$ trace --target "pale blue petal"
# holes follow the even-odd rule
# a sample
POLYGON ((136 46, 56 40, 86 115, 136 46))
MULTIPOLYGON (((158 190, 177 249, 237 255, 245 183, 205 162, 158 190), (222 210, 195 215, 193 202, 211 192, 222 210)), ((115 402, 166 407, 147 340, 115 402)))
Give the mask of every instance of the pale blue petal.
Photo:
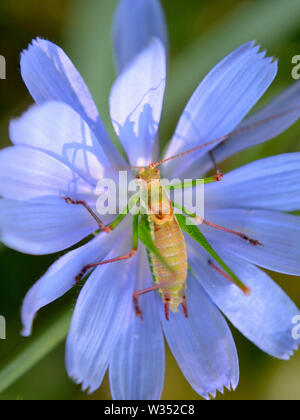
POLYGON ((293 318, 300 314, 299 310, 289 298, 272 280, 268 275, 253 265, 224 253, 223 257, 230 267, 251 290, 251 296, 245 296, 238 287, 232 284, 208 265, 208 259, 198 247, 193 246, 189 251, 190 263, 197 276, 199 281, 210 297, 218 306, 238 330, 263 351, 277 358, 285 360, 289 359, 298 347, 300 341, 293 338, 293 318))
POLYGON ((285 211, 292 211, 300 209, 300 153, 290 153, 276 156, 256 161, 231 172, 225 176, 222 182, 208 185, 205 188, 205 205, 207 209, 231 208, 260 209, 265 209, 285 211))
POLYGON ((79 73, 63 50, 51 42, 41 39, 37 39, 22 53, 21 62, 21 71, 23 79, 29 91, 36 103, 40 104, 49 101, 55 100, 64 102, 77 111, 90 126, 95 133, 99 141, 113 163, 118 164, 123 162, 118 152, 112 144, 101 120, 94 102, 86 85, 79 73))
POLYGON ((225 320, 218 310, 191 274, 188 279, 187 301, 189 312, 189 318, 185 318, 182 311, 176 314, 170 314, 170 321, 165 320, 163 308, 161 310, 161 315, 164 331, 170 348, 177 361, 180 368, 194 390, 206 399, 211 396, 215 397, 217 391, 223 392, 224 388, 231 389, 236 389, 239 381, 239 367, 237 353, 231 332, 225 320))
MULTIPOLYGON (((132 300, 135 276, 132 274, 137 260, 133 260, 109 264, 96 269, 83 288, 76 305, 67 342, 66 363, 69 376, 82 386, 83 390, 88 390, 92 393, 99 388, 108 367, 109 359, 119 340, 123 330, 127 328, 130 313, 132 312, 133 300, 132 300)), ((108 256, 108 260, 130 251, 130 239, 126 239, 126 244, 115 247, 108 256)))
POLYGON ((111 248, 119 235, 124 233, 119 231, 113 231, 110 235, 104 234, 99 235, 86 245, 79 248, 68 253, 52 265, 46 273, 28 292, 24 300, 22 308, 22 322, 24 328, 22 334, 27 337, 31 335, 33 322, 38 311, 42 308, 58 299, 76 285, 76 277, 86 265, 100 261, 105 258, 111 248))
POLYGON ((223 232, 217 229, 206 226, 200 227, 207 238, 226 250, 243 259, 270 270, 292 275, 300 275, 300 217, 292 215, 277 212, 253 210, 250 211, 241 209, 225 209, 205 213, 208 221, 243 234, 254 240, 258 240, 263 246, 255 246, 238 237, 230 233, 223 232))
POLYGON ((113 28, 113 32, 115 55, 117 69, 119 73, 133 60, 136 55, 146 48, 153 37, 158 38, 165 46, 166 51, 169 45, 168 38, 168 33, 167 26, 163 10, 159 0, 121 0, 118 5, 114 19, 113 28))
POLYGON ((119 137, 126 151, 132 165, 137 165, 142 166, 150 163, 153 153, 153 149, 160 121, 166 81, 166 59, 164 47, 158 39, 153 39, 149 47, 137 56, 137 57, 120 75, 113 86, 110 98, 110 111, 112 120, 115 130, 119 137))
MULTIPOLYGON (((285 131, 297 121, 300 117, 300 82, 297 82, 280 94, 266 106, 246 119, 237 129, 245 130, 243 133, 232 136, 219 146, 214 149, 214 156, 217 162, 221 162, 231 155, 240 151, 262 143, 274 138, 285 131), (264 124, 258 124, 264 120, 264 124)), ((196 177, 209 171, 213 165, 210 156, 206 156, 197 163, 197 167, 190 169, 189 175, 195 174, 196 177)))
MULTIPOLYGON (((128 328, 123 331, 121 338, 113 352, 111 357, 109 370, 110 374, 110 384, 112 396, 114 400, 160 400, 163 389, 165 370, 165 355, 164 340, 159 315, 159 309, 155 297, 154 292, 145 295, 140 298, 140 305, 143 313, 144 323, 137 317, 133 307, 131 313, 128 328)), ((137 274, 137 281, 136 290, 142 290, 152 285, 153 281, 144 249, 139 256, 139 268, 137 274)))
POLYGON ((81 206, 69 205, 63 200, 57 197, 42 197, 24 202, 4 199, 0 199, 0 239, 5 245, 18 251, 28 254, 40 255, 59 252, 75 244, 90 234, 98 229, 97 224, 90 214, 81 206))
POLYGON ((83 199, 95 193, 95 187, 91 184, 87 182, 69 167, 61 161, 48 154, 41 151, 32 149, 26 146, 15 146, 4 149, 0 151, 0 193, 3 197, 15 200, 25 200, 39 197, 56 195, 62 197, 70 197, 74 199, 83 199))
MULTIPOLYGON (((234 130, 269 87, 276 75, 278 66, 271 58, 266 58, 264 53, 259 53, 259 48, 251 42, 240 47, 228 56, 213 69, 199 86, 184 111, 168 150, 167 157, 169 157, 223 136, 234 130)), ((179 176, 198 158, 215 146, 204 147, 204 148, 184 159, 179 168, 177 162, 167 163, 167 173, 179 176)))
POLYGON ((60 102, 48 102, 42 105, 35 105, 27 112, 22 117, 11 122, 10 127, 10 138, 15 145, 28 146, 47 153, 66 164, 70 168, 82 177, 96 186, 99 180, 104 177, 105 169, 109 169, 111 165, 93 132, 88 125, 77 112, 64 103, 60 102))

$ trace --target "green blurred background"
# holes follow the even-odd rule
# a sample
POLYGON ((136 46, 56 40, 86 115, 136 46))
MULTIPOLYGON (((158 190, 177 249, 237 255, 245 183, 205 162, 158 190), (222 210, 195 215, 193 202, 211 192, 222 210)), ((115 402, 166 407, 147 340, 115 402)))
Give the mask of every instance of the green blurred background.
MULTIPOLYGON (((254 1, 232 0, 188 0, 162 0, 169 26, 171 45, 171 54, 167 95, 162 126, 162 138, 167 141, 175 127, 176 121, 193 90, 210 68, 234 48, 243 42, 255 39, 273 55, 279 58, 279 74, 274 84, 263 99, 261 104, 292 83, 292 57, 300 53, 300 0, 258 0, 254 1)), ((108 129, 112 133, 108 115, 108 96, 114 77, 111 41, 111 22, 117 0, 4 0, 0 1, 0 54, 5 56, 7 61, 7 80, 0 82, 0 147, 9 146, 8 123, 11 118, 20 114, 31 104, 31 99, 21 79, 19 67, 20 52, 37 36, 44 37, 61 45, 79 69, 90 88, 108 129)), ((26 291, 58 256, 34 257, 19 254, 0 246, 0 314, 7 318, 7 341, 0 341, 0 390, 5 383, 7 372, 26 373, 0 395, 0 399, 45 400, 110 399, 110 394, 107 380, 97 393, 88 397, 66 377, 64 365, 64 334, 79 290, 73 291, 66 297, 42 311, 36 323, 33 338, 29 340, 20 339, 20 307, 26 291), (10 364, 8 370, 1 374, 1 368, 17 356, 18 365, 10 364), (58 343, 52 351, 53 343, 58 343)), ((277 361, 259 351, 238 333, 234 331, 240 357, 241 377, 240 386, 235 393, 227 393, 217 399, 247 400, 262 399, 300 399, 300 352, 289 362, 277 361)), ((296 151, 300 149, 299 123, 277 139, 235 156, 221 166, 226 171, 258 158, 274 154, 296 151)), ((199 399, 183 377, 170 354, 168 352, 164 399, 199 399)), ((300 307, 300 278, 271 274, 300 307)))

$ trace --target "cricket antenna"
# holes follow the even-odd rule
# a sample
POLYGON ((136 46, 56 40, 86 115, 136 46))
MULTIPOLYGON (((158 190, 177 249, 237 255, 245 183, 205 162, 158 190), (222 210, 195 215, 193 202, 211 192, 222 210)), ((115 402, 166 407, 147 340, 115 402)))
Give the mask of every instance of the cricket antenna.
POLYGON ((117 171, 126 171, 141 170, 148 166, 137 166, 127 165, 123 165, 121 166, 116 166, 106 168, 109 169, 117 171))
POLYGON ((242 134, 255 128, 262 126, 267 123, 283 117, 292 113, 296 111, 300 111, 300 105, 290 109, 274 115, 257 122, 233 131, 224 136, 210 141, 204 144, 195 147, 186 151, 165 159, 160 161, 155 162, 150 164, 150 168, 154 168, 170 161, 198 151, 206 147, 213 145, 217 145, 222 143, 232 137, 237 135, 242 134))
POLYGON ((186 155, 197 151, 205 147, 223 142, 233 135, 233 133, 231 133, 227 135, 217 139, 211 141, 191 149, 181 153, 165 159, 151 164, 150 165, 151 168, 156 168, 156 167, 175 159, 182 157, 186 155))

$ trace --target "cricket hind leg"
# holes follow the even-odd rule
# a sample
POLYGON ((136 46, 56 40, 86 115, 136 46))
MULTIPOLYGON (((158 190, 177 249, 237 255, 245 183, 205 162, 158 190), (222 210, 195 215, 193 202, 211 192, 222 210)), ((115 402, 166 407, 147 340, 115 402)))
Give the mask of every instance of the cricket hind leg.
MULTIPOLYGON (((233 279, 226 273, 221 269, 211 260, 209 260, 208 263, 213 269, 232 283, 236 285, 237 285, 233 279)), ((251 294, 251 289, 244 285, 243 285, 240 287, 245 296, 250 296, 251 294)))

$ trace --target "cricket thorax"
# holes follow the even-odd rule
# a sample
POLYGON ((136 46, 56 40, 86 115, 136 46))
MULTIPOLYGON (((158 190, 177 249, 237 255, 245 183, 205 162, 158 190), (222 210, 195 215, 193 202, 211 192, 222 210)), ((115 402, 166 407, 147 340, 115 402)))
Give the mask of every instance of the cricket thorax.
POLYGON ((155 168, 148 167, 140 170, 137 177, 137 181, 140 185, 141 190, 144 192, 144 196, 145 206, 149 212, 149 215, 152 220, 154 224, 161 225, 167 222, 172 221, 174 217, 174 213, 172 204, 170 200, 167 192, 162 184, 159 170, 155 168))

